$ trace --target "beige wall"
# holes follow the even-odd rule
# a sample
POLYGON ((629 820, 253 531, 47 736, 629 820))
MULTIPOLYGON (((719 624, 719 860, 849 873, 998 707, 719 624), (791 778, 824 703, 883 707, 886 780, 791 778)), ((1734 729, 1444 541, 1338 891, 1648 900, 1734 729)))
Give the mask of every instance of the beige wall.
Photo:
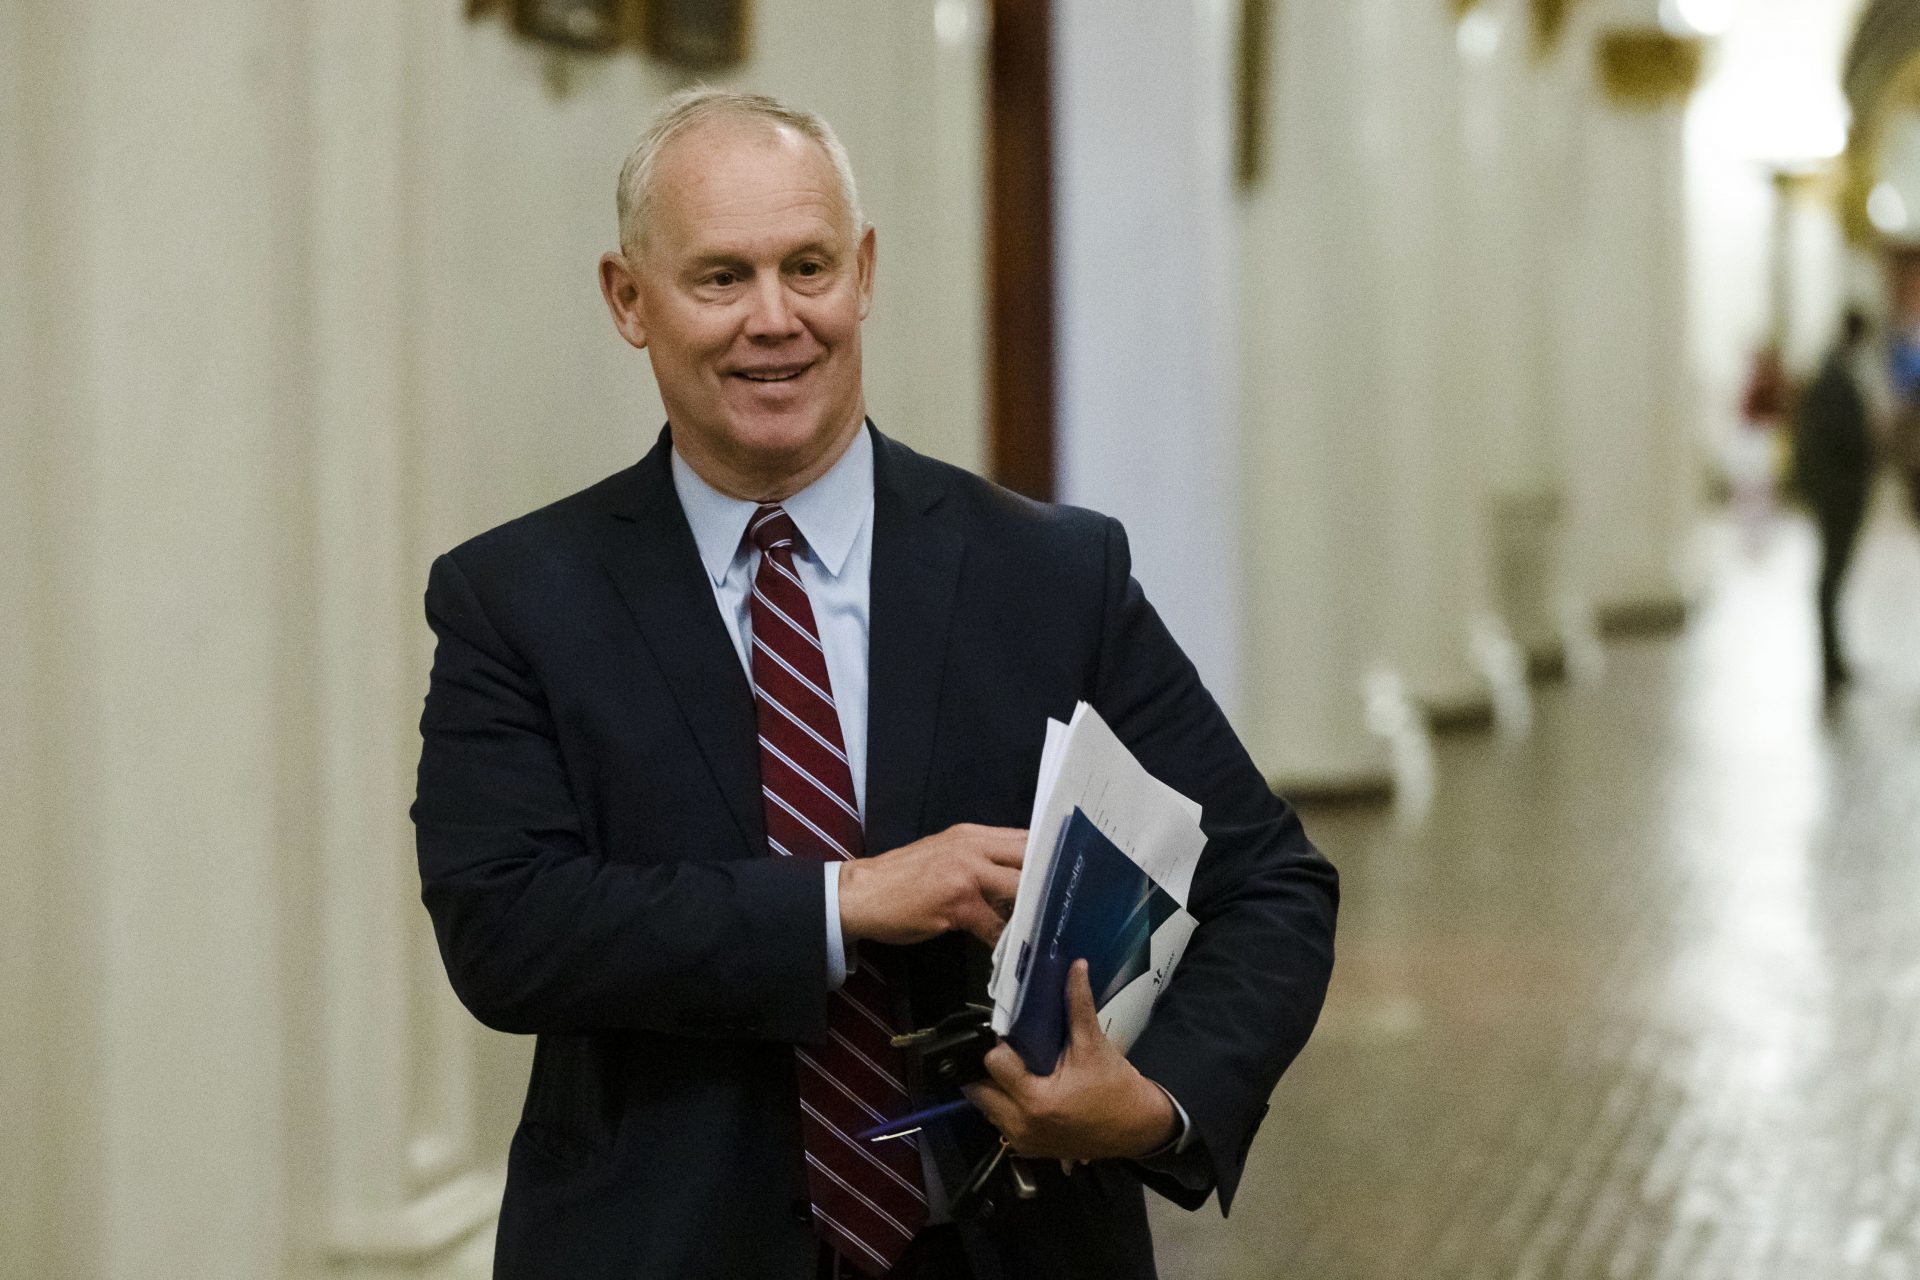
MULTIPOLYGON (((34 596, 32 488, 27 479, 29 452, 25 431, 30 412, 27 394, 29 318, 20 302, 0 306, 0 385, 11 390, 0 394, 0 548, 0 613, 0 903, 8 904, 0 930, 0 1038, 0 1207, 0 1256, 38 1253, 36 1225, 44 1220, 36 1155, 41 1151, 39 997, 33 962, 39 948, 41 902, 38 811, 31 794, 38 779, 28 718, 35 696, 27 608, 34 596)), ((23 175, 29 152, 21 122, 29 92, 22 60, 25 26, 21 6, 0 6, 0 174, 23 175)), ((17 178, 0 185, 0 297, 24 300, 29 274, 24 245, 27 215, 26 184, 17 178)), ((17 1271, 0 1261, 0 1276, 17 1271)))

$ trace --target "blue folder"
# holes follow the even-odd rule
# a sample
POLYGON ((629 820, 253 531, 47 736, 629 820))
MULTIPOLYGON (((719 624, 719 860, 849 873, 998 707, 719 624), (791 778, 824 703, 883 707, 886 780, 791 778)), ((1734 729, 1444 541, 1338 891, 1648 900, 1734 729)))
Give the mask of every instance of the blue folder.
POLYGON ((1069 1039, 1065 987, 1073 961, 1087 959, 1096 1008, 1151 968, 1151 937, 1180 907, 1078 808, 1062 823, 1046 884, 1040 926, 1032 940, 1024 944, 1016 966, 1017 995, 1012 1023, 1005 1038, 1033 1074, 1050 1075, 1069 1039))

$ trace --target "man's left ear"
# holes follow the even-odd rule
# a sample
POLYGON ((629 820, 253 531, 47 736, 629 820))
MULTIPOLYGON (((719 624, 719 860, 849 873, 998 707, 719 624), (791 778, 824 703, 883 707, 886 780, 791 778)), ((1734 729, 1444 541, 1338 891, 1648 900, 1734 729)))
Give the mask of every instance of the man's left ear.
POLYGON ((874 279, 876 255, 876 232, 870 224, 861 236, 856 255, 857 269, 861 303, 860 316, 862 320, 866 319, 871 309, 874 295, 874 279))

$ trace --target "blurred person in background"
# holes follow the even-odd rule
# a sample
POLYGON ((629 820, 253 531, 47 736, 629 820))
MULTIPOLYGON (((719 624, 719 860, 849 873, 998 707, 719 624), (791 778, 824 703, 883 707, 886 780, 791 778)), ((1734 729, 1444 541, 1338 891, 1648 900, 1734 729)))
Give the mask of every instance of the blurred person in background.
POLYGON ((1869 321, 1863 311, 1850 307, 1843 316, 1839 336, 1801 397, 1794 414, 1794 485, 1813 513, 1820 540, 1820 565, 1816 595, 1821 647, 1823 690, 1832 699, 1852 678, 1837 625, 1837 605, 1866 510, 1873 468, 1873 436, 1867 395, 1856 363, 1868 350, 1869 321))
POLYGON ((1897 333, 1892 347, 1890 371, 1895 400, 1888 431, 1889 458, 1904 482, 1910 509, 1916 522, 1920 522, 1920 331, 1910 322, 1897 333))
POLYGON ((1770 341, 1756 352, 1741 402, 1740 428, 1729 443, 1726 467, 1735 510, 1748 548, 1757 547, 1774 508, 1781 424, 1786 412, 1789 388, 1779 347, 1770 341))

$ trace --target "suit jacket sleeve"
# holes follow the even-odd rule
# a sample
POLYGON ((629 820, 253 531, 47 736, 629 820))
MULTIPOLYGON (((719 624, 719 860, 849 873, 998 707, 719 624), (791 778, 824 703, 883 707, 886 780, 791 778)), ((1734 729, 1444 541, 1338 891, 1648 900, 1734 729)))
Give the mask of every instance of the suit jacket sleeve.
POLYGON ((569 783, 549 705, 534 673, 491 624, 475 586, 451 555, 433 565, 426 597, 427 615, 438 641, 421 726, 423 745, 413 812, 423 893, 453 987, 483 1023, 509 1032, 542 1033, 634 1027, 680 1034, 802 1039, 819 1034, 825 1023, 826 963, 824 884, 818 867, 769 859, 684 859, 669 851, 638 860, 608 859, 590 847, 569 783))
POLYGON ((1189 908, 1199 922, 1187 950, 1129 1057, 1141 1072, 1167 1089, 1188 1112, 1198 1142, 1179 1157, 1189 1176, 1177 1178, 1163 1168, 1139 1169, 1150 1186, 1186 1208, 1198 1208, 1217 1186, 1223 1214, 1229 1208, 1248 1149, 1278 1079, 1306 1042, 1321 1008, 1332 965, 1338 876, 1309 843, 1293 810, 1271 790, 1132 576, 1126 538, 1118 522, 1107 522, 1105 621, 1092 703, 1153 775, 1201 804, 1207 844, 1192 885, 1189 908))

